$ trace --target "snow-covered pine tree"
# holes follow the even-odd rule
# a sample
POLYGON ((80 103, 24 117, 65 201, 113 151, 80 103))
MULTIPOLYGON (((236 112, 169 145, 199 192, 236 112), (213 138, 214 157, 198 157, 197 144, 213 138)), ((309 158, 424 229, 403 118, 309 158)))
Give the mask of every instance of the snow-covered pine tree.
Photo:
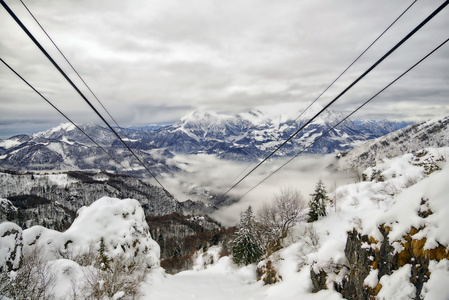
POLYGON ((313 194, 312 195, 311 193, 312 199, 309 203, 309 209, 310 207, 309 216, 309 222, 317 221, 319 217, 324 216, 326 216, 326 203, 324 203, 328 200, 327 193, 325 187, 323 183, 320 179, 313 194))
POLYGON ((232 251, 233 261, 237 264, 243 265, 242 264, 246 265, 257 262, 264 253, 263 244, 257 232, 255 224, 255 218, 253 214, 251 206, 249 206, 247 210, 241 214, 240 222, 238 225, 238 229, 235 235, 235 238, 232 245, 232 251))

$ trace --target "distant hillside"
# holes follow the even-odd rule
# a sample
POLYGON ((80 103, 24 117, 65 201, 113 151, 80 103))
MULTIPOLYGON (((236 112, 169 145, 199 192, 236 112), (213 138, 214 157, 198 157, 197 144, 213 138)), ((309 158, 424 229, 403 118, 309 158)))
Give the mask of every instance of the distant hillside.
POLYGON ((151 185, 131 176, 116 175, 105 172, 74 172, 50 174, 7 172, 0 172, 0 198, 2 198, 0 206, 0 221, 12 221, 25 228, 35 225, 44 225, 49 228, 61 230, 71 224, 74 219, 77 210, 83 206, 87 205, 104 196, 114 197, 123 199, 130 198, 138 200, 147 216, 162 215, 195 210, 199 213, 207 209, 204 204, 191 201, 183 203, 177 201, 160 187, 151 185))
POLYGON ((389 158, 399 156, 406 153, 413 153, 428 147, 440 148, 449 146, 449 116, 444 116, 408 126, 402 129, 372 140, 366 142, 348 152, 339 154, 341 167, 345 168, 357 166, 362 169, 371 165, 385 158, 389 158))

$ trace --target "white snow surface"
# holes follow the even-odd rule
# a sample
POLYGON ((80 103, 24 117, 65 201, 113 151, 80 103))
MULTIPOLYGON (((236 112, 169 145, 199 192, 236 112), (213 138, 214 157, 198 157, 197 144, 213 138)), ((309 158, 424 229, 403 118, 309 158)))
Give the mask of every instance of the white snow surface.
POLYGON ((133 199, 119 199, 107 197, 103 197, 87 207, 83 207, 77 211, 77 217, 69 228, 64 232, 60 232, 48 229, 41 226, 34 226, 23 231, 23 238, 25 246, 34 244, 35 243, 47 249, 46 253, 49 255, 49 259, 57 259, 56 253, 60 252, 65 253, 69 252, 76 254, 87 252, 89 247, 93 246, 98 250, 100 240, 103 239, 106 247, 106 251, 110 257, 114 257, 120 254, 131 256, 137 251, 142 252, 148 252, 146 256, 148 266, 159 265, 160 248, 158 244, 151 238, 144 214, 139 202, 133 199))
MULTIPOLYGON (((384 159, 382 163, 368 169, 363 173, 369 178, 376 174, 381 175, 382 181, 365 181, 338 187, 327 194, 333 203, 328 205, 326 216, 313 223, 300 222, 285 241, 285 248, 277 252, 270 257, 282 280, 274 285, 264 285, 256 280, 255 273, 256 265, 241 267, 235 265, 230 257, 219 258, 219 248, 213 246, 205 253, 198 253, 192 270, 170 275, 156 271, 149 276, 144 291, 143 299, 257 299, 343 299, 341 294, 333 290, 333 285, 329 282, 329 289, 313 294, 309 270, 330 269, 335 266, 347 263, 344 252, 348 232, 356 228, 359 233, 369 235, 381 242, 382 236, 377 228, 384 223, 391 228, 389 239, 397 251, 401 250, 397 242, 413 228, 424 228, 412 238, 419 239, 426 237, 425 249, 431 249, 439 245, 449 248, 449 204, 448 200, 449 190, 449 165, 444 160, 449 159, 447 148, 434 149, 430 148, 418 155, 406 154, 396 158, 384 159), (418 211, 432 210, 432 214, 425 218, 419 216, 418 211), (437 166, 441 169, 430 174, 426 171, 429 166, 437 166)), ((126 253, 131 253, 137 248, 141 250, 149 247, 148 262, 158 268, 159 247, 149 236, 142 209, 137 201, 129 199, 121 200, 104 197, 88 207, 79 210, 77 219, 67 231, 62 233, 36 226, 23 231, 24 247, 36 241, 49 250, 49 259, 54 259, 54 266, 59 270, 58 291, 69 288, 70 279, 77 278, 81 273, 75 262, 57 258, 54 253, 69 251, 83 251, 91 242, 98 246, 100 238, 104 238, 108 253, 112 256, 124 251, 120 245, 124 245, 126 253), (134 240, 140 241, 133 247, 134 240)), ((379 282, 382 286, 378 299, 408 299, 414 297, 416 289, 410 282, 410 265, 405 265, 388 276, 384 276, 378 280, 376 270, 372 270, 364 281, 366 285, 373 287, 379 282)), ((429 267, 431 274, 422 291, 423 299, 449 299, 449 261, 444 259, 438 262, 432 260, 429 267)), ((345 273, 329 274, 328 281, 342 281, 345 273)))
POLYGON ((6 268, 6 262, 9 261, 15 269, 19 266, 21 250, 21 246, 16 248, 17 239, 21 237, 22 233, 22 229, 17 225, 13 223, 9 222, 5 222, 0 224, 0 268, 6 268), (11 260, 14 255, 15 253, 15 259, 11 260), (18 232, 15 234, 10 234, 13 232, 18 232))
POLYGON ((300 273, 295 270, 290 275, 289 279, 270 286, 263 286, 261 282, 256 282, 255 273, 255 265, 251 265, 244 267, 237 267, 229 257, 223 257, 215 264, 201 271, 186 271, 173 275, 168 275, 164 278, 150 286, 146 291, 145 299, 171 300, 172 299, 205 299, 228 300, 271 299, 275 300, 282 299, 343 299, 340 294, 330 291, 324 291, 314 294, 310 293, 311 286, 310 279, 310 274, 308 270, 302 270, 300 273))
MULTIPOLYGON (((428 239, 428 248, 434 247, 437 242, 447 247, 449 243, 449 225, 447 196, 449 192, 447 181, 449 177, 449 166, 443 162, 437 164, 443 169, 426 176, 423 163, 433 159, 437 153, 447 153, 447 148, 443 149, 425 149, 429 152, 421 158, 408 154, 396 158, 388 159, 374 168, 384 176, 384 182, 366 181, 342 186, 327 195, 332 199, 337 200, 336 205, 328 206, 328 215, 313 224, 301 223, 291 232, 290 245, 277 253, 271 258, 282 280, 276 284, 264 286, 254 278, 255 264, 242 268, 234 265, 230 258, 226 257, 216 260, 216 249, 200 254, 196 259, 194 270, 168 276, 146 290, 146 299, 178 299, 182 298, 209 299, 342 299, 341 295, 332 289, 332 284, 327 284, 331 289, 311 294, 312 285, 310 277, 310 267, 317 272, 322 268, 328 269, 335 265, 347 263, 344 253, 348 231, 355 228, 360 232, 382 240, 378 227, 385 223, 392 227, 390 234, 390 241, 398 240, 413 227, 427 226, 419 234, 428 239), (418 216, 417 212, 421 207, 421 198, 426 198, 433 214, 425 219, 418 216), (313 243, 314 234, 320 238, 313 243)), ((405 265, 388 276, 384 276, 378 281, 378 270, 372 270, 364 281, 367 286, 374 287, 380 282, 383 286, 378 299, 412 299, 417 289, 410 282, 410 265, 405 265)), ((422 294, 427 299, 448 299, 449 262, 445 260, 438 263, 433 262, 430 267, 434 273, 426 284, 422 294)), ((328 280, 340 281, 345 274, 330 274, 328 280)), ((375 169, 369 167, 365 172, 369 177, 375 169)))
POLYGON ((74 125, 71 123, 61 123, 60 125, 44 132, 37 133, 32 135, 33 137, 46 136, 47 136, 60 131, 70 131, 76 129, 75 125, 74 125))
POLYGON ((395 271, 389 276, 385 275, 380 279, 380 283, 382 286, 382 288, 377 296, 378 299, 391 300, 403 300, 414 299, 416 291, 416 287, 410 282, 411 270, 412 265, 408 264, 395 271))
POLYGON ((20 145, 22 143, 19 140, 15 139, 8 139, 6 140, 1 140, 0 143, 0 147, 7 149, 20 145))
POLYGON ((429 280, 424 284, 422 294, 424 296, 424 300, 445 300, 449 299, 449 290, 448 286, 449 280, 449 260, 445 259, 439 262, 431 261, 429 265, 429 270, 431 273, 429 280))

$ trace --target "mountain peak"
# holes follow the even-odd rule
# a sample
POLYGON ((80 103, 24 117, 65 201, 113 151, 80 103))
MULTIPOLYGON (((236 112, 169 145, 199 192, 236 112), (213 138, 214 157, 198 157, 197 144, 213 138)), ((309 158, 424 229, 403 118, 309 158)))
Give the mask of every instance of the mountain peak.
POLYGON ((198 110, 190 113, 186 115, 180 119, 181 123, 191 122, 195 122, 202 121, 200 122, 208 121, 210 122, 214 120, 219 121, 217 120, 230 119, 233 117, 225 114, 221 114, 214 111, 202 111, 198 110))
POLYGON ((32 135, 32 137, 40 137, 49 136, 55 133, 57 133, 63 131, 70 131, 77 128, 71 123, 61 123, 60 125, 52 128, 46 131, 40 132, 37 133, 32 135))

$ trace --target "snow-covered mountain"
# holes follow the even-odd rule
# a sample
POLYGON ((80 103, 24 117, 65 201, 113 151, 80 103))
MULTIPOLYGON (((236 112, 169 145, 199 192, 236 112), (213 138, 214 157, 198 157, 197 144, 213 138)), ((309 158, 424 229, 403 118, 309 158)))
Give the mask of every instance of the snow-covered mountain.
MULTIPOLYGON (((67 170, 120 170, 120 173, 125 174, 145 176, 146 172, 142 171, 143 167, 138 162, 129 152, 124 150, 124 146, 118 142, 116 136, 108 130, 95 124, 84 124, 78 126, 116 160, 114 160, 74 126, 70 124, 61 124, 60 126, 28 136, 24 135, 15 136, 0 142, 0 167, 9 170, 67 170)), ((145 151, 145 147, 141 146, 142 151, 138 151, 139 156, 154 173, 170 172, 178 169, 166 164, 165 159, 170 158, 172 154, 163 150, 145 151)))
MULTIPOLYGON (((254 110, 236 115, 229 115, 212 112, 202 112, 196 111, 182 118, 174 124, 154 130, 140 129, 125 129, 127 136, 124 140, 146 163, 152 172, 156 174, 173 172, 177 170, 176 166, 171 165, 165 160, 172 157, 173 153, 186 154, 208 154, 229 160, 253 161, 268 154, 300 128, 323 107, 314 104, 306 113, 296 120, 286 114, 281 114, 265 110, 254 110)), ((61 124, 60 126, 30 136, 24 135, 16 136, 0 142, 0 168, 14 170, 84 170, 95 169, 118 170, 122 173, 144 176, 145 172, 138 162, 124 147, 112 132, 102 127, 91 123, 79 126, 118 161, 123 165, 118 164, 71 124, 61 124)), ((351 150, 355 144, 384 135, 405 125, 405 124, 386 121, 380 122, 354 122, 347 120, 313 145, 305 152, 323 154, 351 150)), ((342 114, 330 110, 324 112, 278 152, 277 156, 290 156, 302 151, 320 136, 343 118, 342 114)))
MULTIPOLYGON (((151 142, 156 148, 166 147, 170 151, 192 154, 204 153, 209 154, 214 154, 221 158, 236 160, 255 160, 267 154, 273 150, 301 127, 322 108, 318 105, 314 105, 296 120, 285 114, 275 114, 269 111, 255 110, 246 113, 242 113, 234 116, 212 112, 194 112, 184 117, 178 122, 173 125, 150 134, 151 142)), ((322 154, 348 150, 356 143, 384 135, 405 125, 387 121, 367 123, 357 123, 347 120, 305 152, 322 154)), ((335 111, 330 110, 324 112, 278 152, 278 155, 285 156, 293 155, 303 150, 324 132, 342 119, 343 115, 335 111)), ((139 137, 137 132, 134 137, 139 137)))
MULTIPOLYGON (((249 161, 253 161, 268 154, 300 128, 323 107, 314 105, 296 120, 295 119, 301 112, 284 114, 267 110, 257 109, 235 115, 231 115, 214 112, 205 112, 197 111, 190 113, 174 124, 152 132, 137 131, 129 132, 131 138, 141 141, 149 147, 157 149, 163 148, 172 152, 187 154, 212 154, 225 159, 249 161)), ((317 153, 322 154, 348 150, 361 141, 378 137, 407 125, 406 123, 402 123, 386 121, 378 122, 354 122, 347 120, 307 150, 306 153, 317 153)), ((322 114, 279 151, 276 155, 285 156, 294 155, 303 150, 313 142, 320 135, 342 119, 343 115, 335 111, 329 110, 322 114)))

